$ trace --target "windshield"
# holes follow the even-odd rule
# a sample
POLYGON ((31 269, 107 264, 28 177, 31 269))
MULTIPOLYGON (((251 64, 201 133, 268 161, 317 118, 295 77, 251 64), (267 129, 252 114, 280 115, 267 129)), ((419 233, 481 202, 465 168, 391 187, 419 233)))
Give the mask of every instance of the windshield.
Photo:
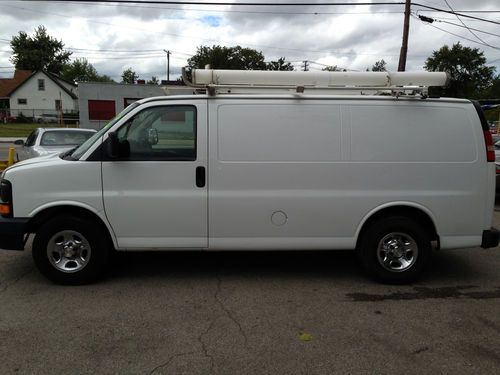
POLYGON ((96 133, 92 130, 49 130, 44 132, 41 138, 40 145, 43 146, 56 146, 81 145, 93 135, 96 133))
POLYGON ((139 102, 135 102, 130 105, 121 112, 116 116, 107 124, 90 138, 80 146, 70 155, 65 155, 73 157, 71 159, 77 160, 90 149, 91 146, 95 143, 97 139, 101 138, 110 128, 124 116, 138 106, 139 106, 139 102))

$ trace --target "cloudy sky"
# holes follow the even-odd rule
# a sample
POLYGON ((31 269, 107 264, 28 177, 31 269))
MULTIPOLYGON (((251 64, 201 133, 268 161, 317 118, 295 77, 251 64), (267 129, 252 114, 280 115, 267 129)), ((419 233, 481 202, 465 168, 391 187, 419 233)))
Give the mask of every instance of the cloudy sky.
MULTIPOLYGON (((389 70, 397 70, 398 58, 401 45, 404 5, 376 5, 320 6, 314 3, 333 3, 341 0, 298 1, 294 0, 274 0, 273 3, 311 3, 307 6, 236 6, 237 1, 224 1, 227 5, 218 6, 206 5, 100 4, 83 3, 71 1, 57 2, 0 1, 0 77, 11 76, 14 69, 9 60, 10 54, 9 40, 21 30, 31 34, 40 25, 44 25, 50 35, 63 41, 67 49, 73 52, 72 58, 85 57, 94 65, 100 74, 107 74, 119 82, 122 71, 130 67, 146 80, 154 76, 166 80, 166 49, 171 51, 171 79, 176 78, 189 57, 195 54, 198 46, 215 45, 250 47, 262 52, 268 62, 283 56, 299 70, 303 60, 309 60, 311 69, 320 69, 325 65, 334 65, 351 70, 364 70, 378 60, 385 59, 389 70)), ((500 25, 467 18, 458 19, 453 15, 441 12, 432 12, 420 6, 412 5, 407 70, 422 70, 425 60, 431 53, 446 44, 451 45, 459 40, 463 45, 482 49, 489 63, 495 66, 500 74, 500 25), (417 15, 423 15, 436 19, 432 25, 421 22, 417 15), (472 30, 466 29, 461 22, 472 30)), ((469 15, 500 22, 500 3, 496 0, 414 0, 419 4, 447 10, 466 11, 469 15)), ((343 0, 354 4, 362 0, 343 0)))

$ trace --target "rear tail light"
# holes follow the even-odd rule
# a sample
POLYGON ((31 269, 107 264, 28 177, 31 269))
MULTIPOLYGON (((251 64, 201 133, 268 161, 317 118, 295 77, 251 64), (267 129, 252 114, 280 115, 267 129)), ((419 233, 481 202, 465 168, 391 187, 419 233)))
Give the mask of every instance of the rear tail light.
POLYGON ((487 161, 490 162, 495 162, 495 147, 493 143, 492 135, 489 130, 483 132, 484 134, 485 141, 486 147, 486 151, 487 161))

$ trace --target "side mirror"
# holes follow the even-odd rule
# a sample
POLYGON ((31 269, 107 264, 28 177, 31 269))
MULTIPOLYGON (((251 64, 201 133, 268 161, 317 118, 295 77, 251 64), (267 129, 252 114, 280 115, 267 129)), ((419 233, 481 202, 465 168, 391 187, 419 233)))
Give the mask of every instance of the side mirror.
POLYGON ((112 159, 116 159, 124 157, 128 157, 130 154, 130 147, 128 141, 120 142, 116 133, 114 132, 108 132, 108 138, 106 142, 106 149, 108 156, 112 159))
POLYGON ((23 145, 25 144, 24 140, 20 139, 17 140, 13 142, 15 143, 13 144, 18 145, 23 145))
POLYGON ((149 144, 151 145, 155 145, 157 144, 159 140, 158 133, 156 128, 150 128, 149 130, 148 128, 147 139, 149 144))

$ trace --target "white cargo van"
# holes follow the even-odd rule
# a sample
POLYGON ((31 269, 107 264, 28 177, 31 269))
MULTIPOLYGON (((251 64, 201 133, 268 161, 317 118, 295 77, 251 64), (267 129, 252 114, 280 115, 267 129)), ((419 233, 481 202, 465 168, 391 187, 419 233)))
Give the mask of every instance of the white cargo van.
POLYGON ((496 247, 499 241, 498 232, 491 228, 495 189, 495 157, 490 132, 480 107, 471 101, 403 94, 408 91, 422 91, 444 76, 428 74, 351 73, 235 72, 194 70, 193 83, 208 94, 149 98, 134 103, 79 148, 61 154, 27 160, 9 168, 1 174, 0 248, 23 250, 28 234, 35 234, 32 249, 35 264, 46 277, 60 283, 76 284, 94 281, 106 268, 111 250, 316 250, 351 249, 357 251, 362 264, 375 279, 392 283, 411 282, 421 275, 433 248, 496 247), (389 89, 390 96, 342 94, 343 90, 366 93, 389 89))

